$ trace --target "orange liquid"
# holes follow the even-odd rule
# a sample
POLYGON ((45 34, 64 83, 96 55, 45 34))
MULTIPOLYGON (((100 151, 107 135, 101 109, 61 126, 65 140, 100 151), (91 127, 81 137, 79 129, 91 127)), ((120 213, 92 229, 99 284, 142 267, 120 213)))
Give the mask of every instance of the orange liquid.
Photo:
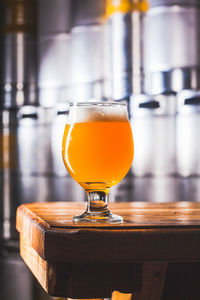
POLYGON ((132 163, 133 157, 133 141, 131 128, 128 121, 91 121, 93 122, 76 123, 71 126, 66 124, 63 140, 63 148, 62 152, 65 165, 72 177, 83 187, 87 190, 106 190, 120 181, 127 173, 132 163))

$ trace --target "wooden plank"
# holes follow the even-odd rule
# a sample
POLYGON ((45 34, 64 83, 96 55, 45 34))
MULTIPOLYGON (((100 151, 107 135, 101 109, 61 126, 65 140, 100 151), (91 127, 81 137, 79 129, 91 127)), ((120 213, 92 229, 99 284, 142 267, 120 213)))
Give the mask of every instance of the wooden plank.
POLYGON ((46 230, 50 228, 50 225, 48 224, 32 211, 25 205, 18 207, 17 211, 16 222, 16 227, 21 234, 21 235, 25 237, 26 241, 33 247, 42 258, 44 258, 44 251, 45 253, 44 246, 44 235, 46 230))
POLYGON ((20 254, 23 259, 33 274, 37 279, 43 288, 47 293, 51 294, 51 290, 55 289, 54 288, 54 279, 52 282, 51 278, 55 276, 55 273, 52 267, 49 268, 49 266, 48 262, 42 259, 34 249, 33 247, 32 247, 27 243, 25 238, 20 234, 20 254), (52 274, 51 275, 51 276, 48 275, 52 274), (50 290, 49 288, 50 285, 50 290))
POLYGON ((100 226, 86 225, 85 227, 73 224, 71 220, 74 214, 82 212, 86 203, 38 203, 22 205, 17 211, 17 229, 26 239, 27 243, 31 245, 43 260, 68 262, 69 263, 132 263, 150 261, 200 261, 200 203, 190 203, 186 202, 170 203, 143 203, 113 203, 110 205, 113 212, 121 214, 126 219, 128 215, 131 222, 126 221, 123 225, 112 226, 104 225, 100 226))
MULTIPOLYGON (((126 203, 110 203, 109 206, 114 213, 121 214, 124 218, 124 223, 120 225, 93 224, 92 227, 115 228, 142 228, 161 227, 170 226, 174 227, 189 226, 200 226, 200 203, 188 202, 164 203, 131 202, 126 203)), ((86 207, 86 203, 77 203, 71 202, 63 203, 54 202, 56 203, 40 203, 26 204, 26 208, 39 218, 38 224, 42 221, 45 226, 49 226, 52 228, 66 228, 91 227, 91 224, 87 224, 81 225, 72 223, 72 219, 74 215, 82 213, 86 207)), ((20 223, 19 225, 18 224, 20 230, 20 223)))
POLYGON ((70 232, 68 237, 64 232, 57 231, 52 234, 52 232, 47 233, 45 239, 46 243, 45 254, 49 259, 53 259, 72 262, 78 262, 80 263, 86 261, 90 263, 100 262, 125 263, 129 263, 149 261, 200 261, 200 230, 182 230, 178 229, 168 230, 128 230, 120 231, 118 230, 110 232, 109 230, 82 230, 84 229, 74 232, 70 232), (56 243, 57 247, 53 247, 56 243))
POLYGON ((165 281, 166 274, 167 268, 168 263, 154 263, 148 262, 150 263, 144 263, 142 269, 142 288, 140 292, 134 294, 133 300, 160 300, 162 295, 163 288, 165 281))
POLYGON ((132 293, 141 289, 141 265, 139 264, 94 264, 70 264, 43 260, 33 248, 27 243, 25 238, 20 234, 20 253, 25 262, 39 282, 46 292, 51 296, 77 298, 110 298, 112 293, 116 289, 124 293, 132 293))

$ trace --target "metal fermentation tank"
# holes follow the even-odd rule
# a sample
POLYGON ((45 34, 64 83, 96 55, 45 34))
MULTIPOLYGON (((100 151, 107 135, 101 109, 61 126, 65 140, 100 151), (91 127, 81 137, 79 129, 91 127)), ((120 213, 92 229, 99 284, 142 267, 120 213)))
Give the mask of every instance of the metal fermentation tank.
POLYGON ((0 187, 1 192, 0 199, 0 292, 0 297, 2 300, 10 298, 31 300, 32 294, 33 278, 29 270, 21 259, 19 254, 18 235, 15 228, 15 222, 16 209, 21 203, 19 160, 18 127, 19 123, 18 114, 20 107, 27 105, 37 105, 38 101, 37 94, 37 63, 36 52, 37 42, 36 31, 37 23, 36 12, 37 8, 36 1, 17 1, 1 1, 0 6, 1 23, 0 26, 0 64, 1 68, 0 77, 0 174, 0 187))
POLYGON ((199 89, 200 46, 200 31, 199 20, 200 10, 199 1, 163 0, 159 0, 157 1, 149 1, 151 6, 145 17, 144 24, 144 57, 145 79, 145 89, 147 93, 154 94, 159 94, 173 92, 178 92, 184 89, 199 89))
MULTIPOLYGON (((145 92, 155 97, 159 97, 163 95, 166 99, 174 97, 175 104, 174 107, 174 148, 175 166, 176 172, 173 180, 175 200, 184 200, 199 201, 199 188, 200 184, 199 171, 199 167, 198 124, 199 104, 198 100, 200 77, 199 68, 200 64, 199 53, 200 42, 199 19, 200 8, 199 1, 191 1, 159 0, 157 1, 149 1, 151 7, 146 14, 144 20, 143 48, 144 50, 144 82, 145 92)), ((163 136, 168 136, 169 130, 167 127, 163 136)), ((170 145, 164 149, 168 152, 170 145)))

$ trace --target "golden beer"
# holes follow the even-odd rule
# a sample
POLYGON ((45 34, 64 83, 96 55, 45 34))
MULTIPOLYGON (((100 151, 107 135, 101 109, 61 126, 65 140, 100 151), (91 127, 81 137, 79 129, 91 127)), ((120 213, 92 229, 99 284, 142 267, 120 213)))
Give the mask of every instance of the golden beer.
MULTIPOLYGON (((133 157, 133 141, 131 127, 128 118, 126 104, 101 103, 91 103, 87 104, 82 103, 74 105, 70 113, 70 124, 67 124, 64 132, 62 153, 65 165, 72 177, 88 192, 99 192, 107 194, 112 186, 118 183, 127 173, 132 163, 133 157)), ((96 204, 101 202, 100 198, 96 204)))

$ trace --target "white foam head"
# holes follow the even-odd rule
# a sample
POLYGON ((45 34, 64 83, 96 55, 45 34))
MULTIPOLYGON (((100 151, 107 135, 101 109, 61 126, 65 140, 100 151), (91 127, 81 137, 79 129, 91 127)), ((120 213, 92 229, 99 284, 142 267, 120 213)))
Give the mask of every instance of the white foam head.
POLYGON ((100 102, 96 102, 94 103, 90 102, 84 103, 75 103, 70 107, 69 122, 72 123, 92 122, 97 121, 127 121, 128 119, 127 107, 125 103, 120 103, 100 102))

